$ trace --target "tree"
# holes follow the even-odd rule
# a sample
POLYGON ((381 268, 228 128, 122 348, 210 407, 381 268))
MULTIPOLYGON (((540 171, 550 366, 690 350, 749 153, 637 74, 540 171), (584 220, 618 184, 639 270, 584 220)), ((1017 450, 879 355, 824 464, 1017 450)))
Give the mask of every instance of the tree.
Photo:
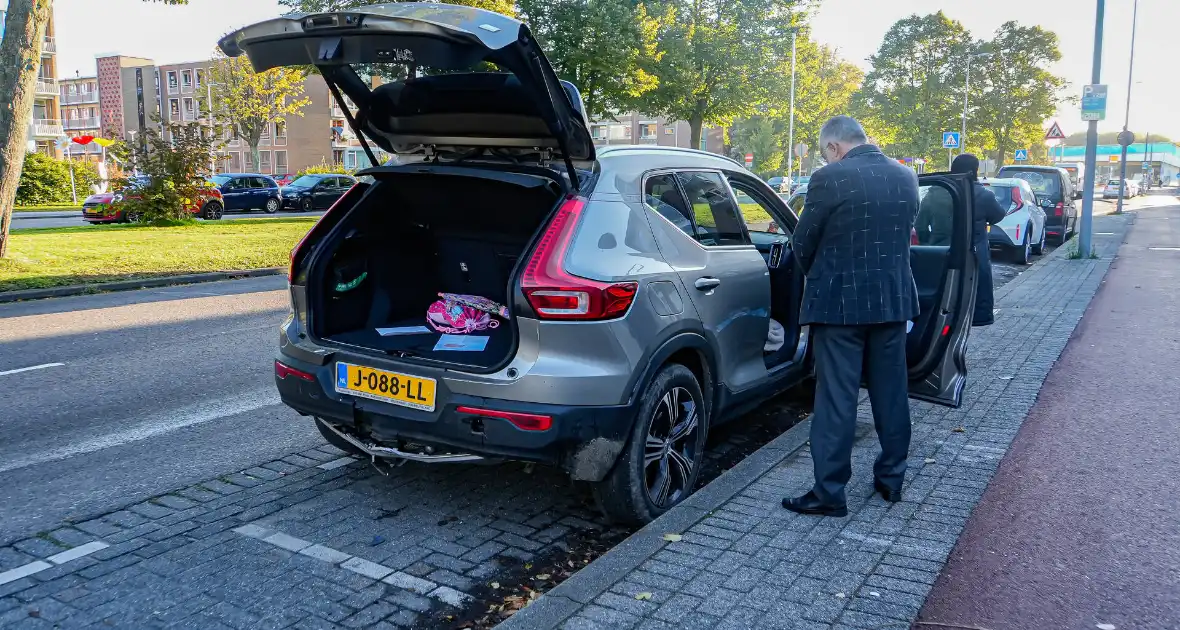
POLYGON ((640 99, 640 109, 649 113, 689 122, 691 146, 699 146, 704 125, 727 125, 737 118, 756 113, 758 104, 765 103, 779 77, 785 57, 789 61, 790 30, 801 17, 796 0, 666 0, 659 16, 656 49, 652 58, 643 62, 648 72, 656 77, 659 84, 640 99))
POLYGON ((303 70, 281 67, 258 73, 253 71, 247 56, 227 57, 218 52, 210 69, 211 88, 214 96, 214 117, 228 125, 235 135, 249 146, 254 165, 259 164, 259 145, 264 134, 274 122, 283 122, 289 116, 302 116, 302 110, 312 101, 303 95, 306 76, 303 70))
MULTIPOLYGON (((52 0, 9 0, 3 37, 0 43, 0 83, 0 259, 7 255, 11 214, 26 150, 27 129, 32 117, 36 78, 40 68, 41 50, 52 9, 52 0)), ((188 0, 146 0, 168 4, 185 4, 188 0)))
POLYGON ((16 206, 67 203, 72 201, 70 168, 73 167, 74 186, 80 199, 90 194, 91 187, 99 180, 96 166, 92 162, 81 160, 60 160, 35 152, 30 152, 25 155, 15 199, 16 206))
MULTIPOLYGON (((1070 133, 1064 140, 1064 144, 1074 146, 1086 144, 1086 131, 1070 133)), ((1117 144, 1117 135, 1121 132, 1113 131, 1111 132, 1102 132, 1098 134, 1098 144, 1117 144)), ((1150 140, 1153 144, 1157 142, 1162 143, 1169 143, 1173 142, 1167 135, 1151 133, 1150 140)), ((1148 139, 1146 133, 1135 133, 1134 143, 1145 143, 1148 139)))
MULTIPOLYGON (((373 0, 279 0, 280 4, 290 8, 295 11, 315 13, 336 11, 374 4, 373 0)), ((455 4, 484 9, 511 16, 515 14, 515 6, 513 0, 442 0, 447 4, 455 4)))
MULTIPOLYGON (((183 123, 166 121, 161 124, 167 130, 168 139, 153 127, 142 130, 143 142, 131 149, 130 159, 139 173, 147 177, 134 185, 135 193, 123 199, 128 215, 149 223, 183 220, 189 218, 187 210, 199 200, 203 191, 208 188, 207 177, 211 161, 222 146, 223 128, 195 122, 183 123)), ((115 182, 118 188, 126 187, 131 182, 123 180, 115 182)))
POLYGON ((742 161, 746 153, 753 153, 755 162, 752 170, 762 176, 770 176, 779 175, 785 166, 787 135, 785 119, 764 114, 760 114, 735 121, 728 130, 729 146, 729 156, 742 161))
POLYGON ((1044 123, 1055 111, 1059 102, 1065 97, 1066 80, 1051 73, 1047 67, 1061 59, 1057 35, 1038 26, 1026 27, 1010 21, 1000 26, 994 37, 986 46, 996 53, 978 63, 980 93, 972 90, 970 118, 971 126, 982 130, 983 146, 992 150, 998 168, 1016 149, 1042 147, 1044 135, 1044 123))
POLYGON ((656 38, 659 26, 658 18, 649 14, 644 4, 628 0, 520 0, 518 4, 522 19, 527 22, 545 51, 559 77, 576 85, 582 94, 588 116, 595 119, 611 117, 615 112, 632 108, 644 94, 656 87, 658 80, 644 67, 658 61, 656 38))
POLYGON ((898 21, 889 29, 880 48, 870 59, 872 66, 854 100, 854 113, 866 126, 866 131, 887 143, 890 154, 905 157, 919 157, 939 161, 943 153, 941 137, 943 131, 959 129, 967 55, 980 50, 963 25, 939 12, 923 16, 913 15, 898 21))

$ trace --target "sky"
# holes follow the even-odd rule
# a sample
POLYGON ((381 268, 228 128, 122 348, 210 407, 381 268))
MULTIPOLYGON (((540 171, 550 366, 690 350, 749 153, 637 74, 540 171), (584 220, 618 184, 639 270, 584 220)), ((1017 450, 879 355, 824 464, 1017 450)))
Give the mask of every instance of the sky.
MULTIPOLYGON (((59 76, 94 75, 96 55, 117 53, 151 58, 162 64, 208 58, 218 38, 237 27, 281 14, 277 0, 191 0, 190 6, 170 7, 133 0, 55 0, 59 76)), ((888 28, 899 18, 941 10, 961 22, 978 39, 989 38, 1000 24, 1013 19, 1025 25, 1039 25, 1058 34, 1063 58, 1054 70, 1069 80, 1076 95, 1090 81, 1096 0, 820 0, 812 24, 817 41, 836 47, 845 58, 867 69, 869 56, 879 47, 888 28)), ((1180 61, 1180 46, 1173 42, 1180 19, 1180 0, 1140 0, 1129 128, 1138 132, 1163 133, 1180 142, 1180 83, 1173 70, 1180 61)), ((1098 124, 1101 132, 1121 130, 1126 110, 1133 0, 1107 0, 1101 81, 1109 86, 1107 119, 1098 124)), ((1066 106, 1055 117, 1067 134, 1085 129, 1076 106, 1066 106)))

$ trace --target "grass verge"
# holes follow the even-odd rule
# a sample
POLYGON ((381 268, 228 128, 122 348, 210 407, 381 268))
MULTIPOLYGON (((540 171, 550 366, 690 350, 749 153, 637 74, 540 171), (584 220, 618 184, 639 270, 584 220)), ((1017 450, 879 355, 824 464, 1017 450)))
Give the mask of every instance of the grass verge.
POLYGON ((14 207, 14 212, 20 213, 31 212, 70 212, 75 211, 80 212, 82 209, 80 204, 65 204, 63 205, 51 205, 14 207))
POLYGON ((0 260, 0 292, 204 272, 266 268, 286 265, 290 251, 317 219, 310 217, 233 220, 166 227, 150 227, 134 225, 113 225, 19 230, 12 233, 8 258, 0 260))

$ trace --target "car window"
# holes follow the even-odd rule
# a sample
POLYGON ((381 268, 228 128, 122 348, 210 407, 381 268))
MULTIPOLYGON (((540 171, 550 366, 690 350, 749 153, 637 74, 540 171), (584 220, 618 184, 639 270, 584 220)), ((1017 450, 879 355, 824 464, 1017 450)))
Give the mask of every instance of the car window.
POLYGON ((788 207, 797 215, 801 214, 806 202, 806 193, 801 194, 797 194, 790 198, 788 202, 788 207))
POLYGON ((744 245, 750 242, 746 236, 742 219, 738 207, 721 175, 715 172, 683 172, 675 174, 692 210, 697 228, 697 240, 706 246, 744 245))
POLYGON ((1022 179, 1026 181, 1038 196, 1061 197, 1063 193, 1062 182, 1062 176, 1058 173, 1027 170, 1006 169, 1001 171, 1000 177, 1008 177, 1022 179))
POLYGON ((952 196, 948 190, 940 186, 921 186, 920 191, 920 202, 914 228, 917 235, 918 244, 924 246, 950 246, 953 236, 954 214, 954 204, 952 196))
POLYGON ((646 204, 689 236, 693 237, 694 229, 688 204, 681 193, 673 175, 669 174, 655 175, 648 179, 645 185, 644 198, 646 204))
POLYGON ((780 234, 784 231, 777 223, 770 210, 759 198, 759 194, 754 192, 750 186, 739 179, 730 177, 729 182, 737 201, 740 213, 748 232, 756 232, 770 234, 776 233, 780 234))
POLYGON ((993 193, 1002 208, 1008 206, 1012 201, 1012 187, 1001 185, 984 185, 993 193))

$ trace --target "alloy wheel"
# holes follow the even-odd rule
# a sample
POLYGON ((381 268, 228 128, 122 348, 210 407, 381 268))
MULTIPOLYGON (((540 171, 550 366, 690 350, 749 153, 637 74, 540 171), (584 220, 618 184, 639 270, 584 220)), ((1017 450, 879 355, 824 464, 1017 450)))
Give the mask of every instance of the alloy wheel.
POLYGON ((685 388, 677 386, 667 391, 656 406, 647 433, 644 450, 644 474, 649 499, 657 506, 663 507, 674 505, 690 492, 698 453, 702 447, 699 428, 699 411, 693 397, 685 388))
POLYGON ((279 208, 279 203, 277 199, 272 198, 267 200, 265 210, 268 213, 276 213, 279 208))

